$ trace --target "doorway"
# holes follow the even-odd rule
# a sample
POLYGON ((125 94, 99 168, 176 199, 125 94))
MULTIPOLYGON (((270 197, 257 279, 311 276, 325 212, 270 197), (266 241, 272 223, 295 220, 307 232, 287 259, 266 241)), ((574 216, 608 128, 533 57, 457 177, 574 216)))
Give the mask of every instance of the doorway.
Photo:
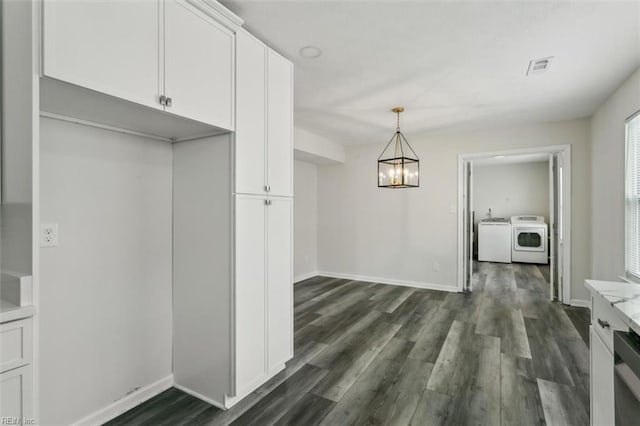
POLYGON ((548 296, 550 300, 569 304, 571 299, 570 260, 571 162, 570 145, 564 145, 467 154, 459 154, 458 202, 458 292, 473 292, 473 272, 478 266, 478 229, 481 221, 483 225, 482 232, 487 235, 488 230, 496 235, 510 235, 509 242, 499 242, 503 257, 495 260, 499 262, 523 262, 539 265, 549 283, 548 296), (538 174, 542 165, 548 174, 545 180, 548 190, 545 194, 547 205, 546 210, 518 211, 515 203, 511 211, 507 204, 494 201, 496 209, 481 201, 474 203, 476 193, 477 175, 481 168, 491 164, 505 164, 531 161, 542 163, 537 166, 538 174), (500 225, 507 226, 510 230, 502 232, 500 225), (506 249, 511 257, 504 258, 506 249), (515 215, 511 221, 511 214, 515 215))

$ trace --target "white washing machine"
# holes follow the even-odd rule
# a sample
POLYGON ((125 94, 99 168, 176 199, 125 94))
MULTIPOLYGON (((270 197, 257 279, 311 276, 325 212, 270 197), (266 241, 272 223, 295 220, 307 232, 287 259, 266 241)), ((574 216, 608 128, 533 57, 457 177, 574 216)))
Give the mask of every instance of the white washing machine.
POLYGON ((511 216, 512 238, 512 249, 511 258, 513 262, 544 264, 548 264, 548 226, 545 222, 543 216, 524 215, 520 216, 511 216))
POLYGON ((508 219, 502 218, 495 218, 480 221, 478 225, 478 261, 498 262, 505 263, 511 263, 511 225, 508 219))

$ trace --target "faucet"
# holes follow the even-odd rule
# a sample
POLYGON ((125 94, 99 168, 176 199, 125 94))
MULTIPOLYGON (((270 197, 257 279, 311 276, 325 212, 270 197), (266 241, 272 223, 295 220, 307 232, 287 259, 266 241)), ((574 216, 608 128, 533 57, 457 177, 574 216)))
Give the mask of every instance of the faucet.
POLYGON ((490 221, 492 218, 492 210, 493 209, 489 208, 488 214, 489 216, 490 221))

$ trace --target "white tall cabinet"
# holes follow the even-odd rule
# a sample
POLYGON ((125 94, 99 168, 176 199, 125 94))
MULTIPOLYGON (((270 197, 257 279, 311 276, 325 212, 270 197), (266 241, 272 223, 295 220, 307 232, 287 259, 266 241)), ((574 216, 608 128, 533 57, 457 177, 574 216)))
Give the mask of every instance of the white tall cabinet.
POLYGON ((177 387, 224 408, 230 407, 284 368, 285 362, 293 356, 293 218, 292 177, 293 168, 292 121, 293 72, 291 63, 240 28, 236 33, 236 133, 202 140, 180 142, 174 146, 174 372, 177 387), (231 250, 230 262, 222 264, 214 253, 231 250), (221 158, 233 165, 229 170, 220 163, 221 158), (210 349, 214 336, 222 336, 215 340, 216 350, 210 349), (229 330, 229 335, 220 334, 220 329, 229 330), (223 233, 226 226, 231 236, 223 233))

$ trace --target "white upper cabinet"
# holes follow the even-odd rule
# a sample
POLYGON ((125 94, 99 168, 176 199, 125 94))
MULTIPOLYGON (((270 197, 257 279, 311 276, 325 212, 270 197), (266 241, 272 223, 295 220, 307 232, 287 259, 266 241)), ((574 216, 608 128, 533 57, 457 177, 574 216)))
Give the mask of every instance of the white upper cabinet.
POLYGON ((293 126, 293 68, 291 63, 274 52, 268 51, 267 82, 267 92, 268 96, 267 111, 267 132, 268 146, 267 179, 271 194, 281 196, 293 196, 293 140, 292 136, 293 126))
POLYGON ((158 1, 142 1, 132 2, 71 0, 67 1, 45 0, 43 6, 43 73, 47 76, 158 109, 163 109, 158 101, 161 89, 158 70, 159 62, 159 38, 160 6, 158 1))
POLYGON ((239 32, 236 36, 236 61, 237 65, 236 96, 236 141, 235 153, 236 193, 264 195, 293 196, 293 142, 292 138, 293 122, 293 87, 293 68, 290 62, 277 54, 246 32, 239 32))
MULTIPOLYGON (((43 75, 120 99, 171 113, 175 115, 226 130, 234 130, 234 33, 200 10, 180 0, 113 1, 98 0, 44 0, 43 13, 43 75)), ((89 103, 82 101, 92 109, 100 109, 105 117, 102 123, 117 127, 118 123, 108 117, 113 114, 108 100, 89 103)), ((91 120, 81 106, 75 117, 91 120)), ((137 130, 129 124, 125 113, 122 128, 137 130)), ((58 108, 49 106, 49 111, 59 113, 58 108)), ((148 121, 141 112, 139 120, 148 121)), ((56 93, 56 98, 63 99, 63 95, 56 93)))
POLYGON ((237 68, 236 79, 236 119, 235 152, 236 193, 251 194, 261 194, 265 193, 266 177, 266 57, 267 48, 263 43, 244 31, 239 31, 236 36, 236 64, 237 68))
POLYGON ((164 4, 165 10, 164 44, 165 48, 164 93, 171 101, 167 106, 166 111, 227 129, 233 129, 233 75, 234 33, 215 23, 208 17, 176 0, 166 0, 164 4))

